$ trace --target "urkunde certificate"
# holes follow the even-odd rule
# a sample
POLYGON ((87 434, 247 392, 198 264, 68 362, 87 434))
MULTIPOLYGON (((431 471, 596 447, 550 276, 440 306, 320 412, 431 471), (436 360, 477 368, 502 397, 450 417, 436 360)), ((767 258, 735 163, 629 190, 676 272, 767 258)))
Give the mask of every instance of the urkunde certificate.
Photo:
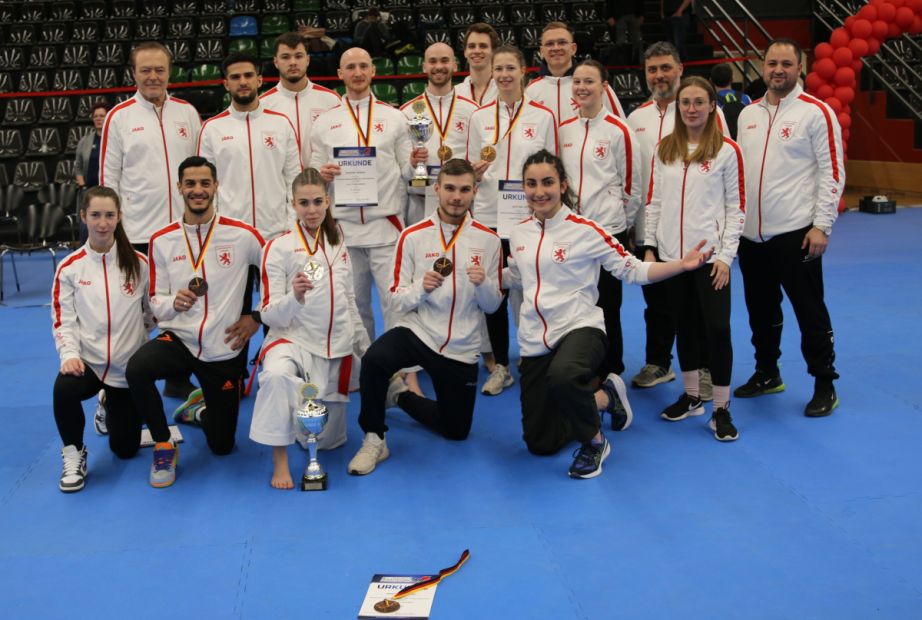
POLYGON ((530 216, 531 212, 526 201, 522 180, 499 180, 499 197, 497 202, 498 212, 498 221, 497 234, 504 239, 508 239, 514 226, 530 216))
POLYGON ((334 201, 336 207, 374 207, 378 205, 378 180, 376 160, 376 146, 360 147, 334 147, 334 161, 340 168, 341 174, 335 177, 333 185, 334 201))

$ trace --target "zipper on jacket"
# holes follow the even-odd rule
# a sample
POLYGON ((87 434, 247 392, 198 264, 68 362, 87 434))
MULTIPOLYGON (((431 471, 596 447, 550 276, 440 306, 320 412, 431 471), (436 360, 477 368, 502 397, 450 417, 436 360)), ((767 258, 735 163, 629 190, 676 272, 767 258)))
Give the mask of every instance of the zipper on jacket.
MULTIPOLYGON (((452 280, 452 300, 449 317, 447 336, 445 341, 439 349, 439 354, 443 351, 450 341, 452 332, 454 313, 457 292, 456 285, 456 279, 457 269, 453 269, 451 274, 452 280)), ((452 264, 457 265, 455 249, 453 246, 452 251, 452 264)))
POLYGON ((684 216, 685 196, 685 192, 688 168, 690 163, 686 162, 684 166, 682 187, 681 191, 680 212, 680 243, 679 254, 680 258, 684 256, 684 216))
POLYGON ((327 263, 327 268, 330 287, 330 308, 328 329, 327 342, 327 358, 331 358, 331 338, 333 326, 334 314, 334 289, 333 266, 327 257, 325 248, 321 248, 324 258, 327 263))
POLYGON ((540 223, 541 231, 536 251, 535 262, 537 285, 535 294, 534 305, 536 312, 543 323, 544 331, 542 337, 545 346, 550 352, 551 348, 548 344, 546 339, 548 326, 546 321, 538 307, 538 299, 540 292, 541 282, 540 273, 539 258, 545 230, 545 223, 540 223))
POLYGON ((249 163, 251 186, 251 200, 252 222, 253 227, 256 228, 256 211, 255 188, 255 183, 253 161, 253 157, 250 122, 250 113, 247 111, 246 121, 249 156, 249 163))
MULTIPOLYGON (((203 346, 202 340, 204 327, 207 320, 208 312, 208 293, 206 289, 204 296, 204 308, 203 317, 199 329, 198 339, 199 349, 196 357, 201 358, 203 346)), ((200 254, 202 249, 201 225, 198 225, 196 231, 199 242, 200 250, 200 254)), ((204 261, 203 260, 201 265, 202 271, 202 278, 207 280, 204 261)), ((219 223, 215 220, 211 226, 215 226, 219 223)), ((216 213, 215 218, 218 217, 216 213)))
POLYGON ((169 211, 168 215, 167 224, 173 220, 172 205, 172 197, 173 187, 169 157, 165 132, 163 125, 163 114, 165 110, 166 100, 158 113, 156 108, 154 108, 156 116, 157 115, 162 137, 168 182, 168 207, 169 211))
POLYGON ((581 215, 581 200, 583 180, 583 168, 585 147, 588 140, 590 119, 586 119, 584 140, 581 148, 580 155, 579 181, 577 198, 576 213, 581 215))
POLYGON ((762 234, 762 189, 764 174, 765 161, 767 154, 767 149, 773 123, 780 109, 781 102, 780 100, 773 116, 769 111, 769 119, 763 151, 762 160, 760 168, 759 193, 758 196, 758 233, 760 240, 764 241, 762 234))
POLYGON ((106 296, 107 331, 107 343, 106 366, 100 381, 105 381, 111 362, 111 313, 108 276, 107 269, 106 256, 102 255, 102 260, 104 280, 104 285, 106 296))

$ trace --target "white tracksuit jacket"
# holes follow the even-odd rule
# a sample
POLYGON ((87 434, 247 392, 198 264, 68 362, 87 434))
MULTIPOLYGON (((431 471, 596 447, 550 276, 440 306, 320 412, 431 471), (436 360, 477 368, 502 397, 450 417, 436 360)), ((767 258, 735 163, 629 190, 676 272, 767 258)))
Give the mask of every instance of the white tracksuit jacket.
POLYGON ((482 147, 493 146, 496 152, 496 159, 489 165, 479 185, 473 208, 474 217, 491 228, 497 228, 497 204, 500 180, 522 180, 522 165, 528 157, 543 148, 556 155, 558 151, 558 139, 555 118, 551 110, 531 100, 526 96, 511 109, 505 104, 498 100, 478 109, 471 118, 467 150, 467 159, 473 162, 480 160, 482 147), (510 132, 506 133, 514 117, 515 124, 510 132))
POLYGON ((487 87, 478 101, 475 95, 469 74, 456 87, 457 92, 474 102, 479 107, 489 104, 498 98, 498 89, 494 80, 491 79, 487 87))
POLYGON ((644 245, 657 248, 662 261, 678 260, 702 240, 707 242, 702 250, 715 249, 709 263, 719 259, 729 267, 735 258, 746 215, 745 185, 742 154, 738 145, 729 138, 724 137, 724 143, 715 159, 686 165, 683 161, 677 160, 667 165, 659 157, 655 158, 651 181, 652 193, 646 208, 646 236, 644 245))
POLYGON ((160 111, 137 92, 133 97, 111 109, 106 117, 101 138, 99 173, 99 184, 114 189, 120 196, 124 227, 131 243, 146 244, 154 232, 180 216, 185 206, 177 186, 179 164, 185 159, 196 154, 196 146, 202 124, 197 111, 190 103, 168 95, 160 111))
MULTIPOLYGON (((638 244, 643 244, 645 239, 645 227, 644 206, 649 201, 648 192, 656 146, 663 137, 672 133, 675 125, 676 106, 674 102, 668 104, 666 109, 663 113, 652 99, 636 108, 627 119, 628 124, 633 130, 640 151, 641 163, 641 174, 638 180, 642 194, 641 201, 641 207, 635 218, 635 239, 638 244)), ((730 137, 724 115, 718 105, 717 110, 717 117, 718 123, 725 137, 730 137)))
MULTIPOLYGON (((413 177, 413 169, 410 165, 411 144, 405 118, 400 111, 370 95, 358 102, 352 102, 344 96, 339 105, 318 117, 312 130, 312 167, 319 169, 321 165, 334 162, 334 147, 350 147, 365 146, 346 106, 351 105, 362 130, 369 138, 368 145, 376 148, 378 182, 378 205, 370 208, 358 207, 333 207, 333 213, 345 234, 349 247, 373 247, 393 244, 403 228, 401 217, 406 204, 407 182, 413 177), (369 129, 369 104, 371 124, 369 129)), ((336 192, 334 180, 330 192, 336 192)))
POLYGON ((271 327, 265 341, 269 343, 281 339, 288 340, 314 355, 328 359, 342 358, 353 354, 353 344, 357 342, 368 346, 368 338, 355 304, 351 265, 341 230, 339 244, 331 245, 325 237, 313 248, 313 239, 298 222, 292 222, 292 228, 267 244, 263 253, 261 322, 271 327), (310 258, 323 266, 323 275, 305 294, 303 304, 299 303, 293 293, 291 283, 296 274, 302 271, 310 258))
POLYGON ((448 226, 442 224, 437 211, 428 218, 404 230, 395 248, 394 278, 390 288, 392 305, 402 317, 397 324, 408 328, 435 352, 448 358, 467 363, 475 363, 480 354, 481 336, 480 331, 483 313, 494 313, 502 301, 501 243, 497 234, 479 222, 468 217, 464 221, 455 243, 447 253, 443 249, 443 235, 445 246, 451 243, 451 232, 448 226), (447 257, 454 265, 452 273, 446 277, 441 286, 428 293, 423 290, 422 281, 425 273, 432 270, 434 261, 442 256, 447 257), (484 266, 486 278, 479 286, 474 286, 467 277, 466 268, 473 265, 484 266))
POLYGON ((576 212, 599 223, 608 234, 619 234, 632 226, 640 205, 642 191, 639 177, 641 168, 640 153, 633 132, 626 122, 612 115, 603 107, 599 114, 591 119, 575 117, 563 123, 558 129, 561 155, 570 183, 570 187, 577 196, 576 212))
MULTIPOLYGON (((571 70, 568 75, 557 77, 548 75, 539 77, 531 81, 525 89, 526 96, 550 109, 554 113, 559 125, 579 115, 579 106, 572 95, 572 85, 573 79, 571 70)), ((623 108, 615 92, 610 85, 606 85, 606 95, 602 98, 604 108, 611 114, 624 120, 625 116, 623 108)))
POLYGON ((203 123, 197 154, 216 164, 219 184, 216 204, 222 215, 243 221, 257 229, 264 238, 273 238, 286 230, 291 213, 291 183, 302 168, 295 130, 289 118, 283 114, 269 109, 261 101, 259 107, 251 112, 238 111, 232 106, 203 123))
POLYGON ((841 129, 836 116, 828 106, 816 98, 803 92, 799 85, 773 109, 763 98, 744 108, 738 119, 738 141, 743 153, 750 210, 743 233, 744 238, 757 242, 766 241, 775 235, 800 229, 812 224, 821 228, 830 228, 837 218, 839 202, 843 194, 845 182, 841 129))
POLYGON ((97 253, 87 243, 58 265, 52 288, 52 315, 54 340, 61 362, 74 358, 82 359, 103 383, 113 387, 126 388, 125 371, 128 361, 134 352, 147 341, 146 324, 152 325, 147 289, 148 285, 148 270, 147 257, 138 252, 140 270, 138 282, 128 282, 119 266, 116 245, 106 253, 97 253))
POLYGON ((340 104, 339 94, 318 84, 309 81, 305 89, 299 92, 294 92, 285 88, 284 84, 280 81, 277 85, 259 96, 263 104, 267 108, 281 113, 288 117, 295 129, 300 150, 301 161, 304 166, 308 165, 311 160, 311 143, 310 139, 313 123, 322 113, 340 104))
POLYGON ((532 357, 544 355, 552 351, 566 334, 578 328, 593 327, 605 332, 602 309, 597 307, 599 267, 605 268, 618 278, 630 283, 647 284, 649 266, 630 254, 597 223, 575 214, 563 204, 557 213, 542 223, 532 216, 515 226, 510 237, 511 260, 506 275, 510 286, 521 286, 524 296, 518 329, 518 340, 522 357, 532 357))
POLYGON ((178 220, 163 228, 152 236, 149 249, 151 306, 161 331, 169 330, 175 333, 194 356, 203 361, 220 361, 230 359, 239 354, 225 342, 225 329, 240 319, 249 266, 259 267, 263 240, 255 228, 239 220, 217 214, 212 220, 200 225, 188 225, 178 220), (199 275, 208 283, 208 291, 187 312, 177 312, 173 305, 177 291, 187 287, 194 274, 183 232, 184 227, 195 259, 198 258, 212 225, 214 228, 199 275))

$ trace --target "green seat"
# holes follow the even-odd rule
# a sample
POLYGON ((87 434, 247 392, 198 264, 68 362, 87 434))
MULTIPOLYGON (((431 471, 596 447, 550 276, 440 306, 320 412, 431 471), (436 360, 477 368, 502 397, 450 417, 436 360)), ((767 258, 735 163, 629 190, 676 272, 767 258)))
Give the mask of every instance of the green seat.
POLYGON ((405 75, 410 74, 418 74, 422 73, 422 57, 418 55, 406 55, 399 58, 397 64, 397 73, 405 75))
POLYGON ((222 100, 222 107, 226 109, 230 106, 231 102, 231 96, 229 92, 225 92, 225 93, 222 100))
POLYGON ((292 7, 293 12, 314 11, 321 11, 323 7, 320 0, 294 0, 292 7))
POLYGON ((263 18, 260 31, 260 35, 280 35, 290 31, 291 27, 290 21, 288 15, 265 15, 263 18))
POLYGON ((229 40, 227 53, 239 52, 254 55, 257 51, 257 47, 255 39, 249 38, 233 38, 229 40))
POLYGON ((399 104, 399 98, 397 90, 393 84, 387 83, 372 83, 372 90, 375 96, 380 100, 395 106, 399 104))
POLYGON ((216 80, 223 79, 219 65, 205 64, 194 66, 190 75, 190 80, 195 81, 216 80))
POLYGON ((407 102, 422 94, 425 90, 426 86, 426 82, 418 81, 411 81, 409 82, 405 82, 401 90, 401 102, 402 104, 407 102))
POLYGON ((258 57, 261 59, 273 58, 275 54, 275 37, 270 37, 268 38, 263 38, 260 42, 258 57))
POLYGON ((182 83, 188 81, 188 70, 180 66, 172 65, 170 71, 170 75, 169 80, 171 84, 182 83))
POLYGON ((376 69, 376 73, 378 76, 391 75, 395 74, 395 70, 393 62, 390 58, 373 58, 373 63, 376 69))

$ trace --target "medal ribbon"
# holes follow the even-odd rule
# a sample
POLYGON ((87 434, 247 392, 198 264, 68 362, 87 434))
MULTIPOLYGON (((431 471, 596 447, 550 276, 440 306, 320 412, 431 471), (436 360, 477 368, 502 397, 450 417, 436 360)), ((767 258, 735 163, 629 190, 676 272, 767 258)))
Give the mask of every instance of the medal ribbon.
POLYGON ((458 562, 453 566, 440 570, 438 576, 433 579, 416 583, 406 587, 397 592, 391 599, 392 600, 403 598, 418 591, 437 585, 440 581, 454 573, 466 562, 470 555, 469 550, 464 550, 458 562))
POLYGON ((454 90, 453 90, 452 98, 447 117, 444 126, 436 115, 434 110, 429 100, 428 95, 424 95, 425 102, 430 112, 431 117, 435 124, 440 140, 440 147, 444 144, 446 134, 450 128, 450 124, 454 109, 456 97, 454 90))
POLYGON ((454 246, 458 239, 465 223, 467 219, 467 214, 466 212, 461 223, 454 232, 448 244, 446 244, 441 222, 439 226, 440 242, 443 249, 443 253, 446 254, 451 251, 452 247, 454 246))
POLYGON ((202 245, 197 260, 192 258, 193 254, 192 247, 187 234, 185 224, 181 224, 188 253, 188 259, 192 266, 194 275, 197 276, 200 268, 202 266, 205 256, 210 244, 217 220, 217 214, 215 214, 208 232, 202 245))
POLYGON ((501 102, 498 98, 496 102, 495 125, 494 139, 493 144, 494 146, 504 139, 510 134, 520 115, 525 106, 524 96, 520 101, 521 104, 518 109, 512 117, 508 128, 501 138, 499 137, 500 117, 500 108, 501 102))
POLYGON ((312 257, 320 246, 320 238, 322 227, 322 225, 318 227, 313 239, 314 243, 314 249, 311 251, 310 245, 304 233, 303 227, 299 221, 297 228, 300 240, 308 255, 312 257))
POLYGON ((365 132, 362 131, 360 122, 352 108, 351 102, 345 96, 345 101, 352 121, 356 128, 359 138, 360 146, 369 146, 371 137, 373 111, 373 97, 369 95, 368 102, 368 106, 366 130, 365 132))

